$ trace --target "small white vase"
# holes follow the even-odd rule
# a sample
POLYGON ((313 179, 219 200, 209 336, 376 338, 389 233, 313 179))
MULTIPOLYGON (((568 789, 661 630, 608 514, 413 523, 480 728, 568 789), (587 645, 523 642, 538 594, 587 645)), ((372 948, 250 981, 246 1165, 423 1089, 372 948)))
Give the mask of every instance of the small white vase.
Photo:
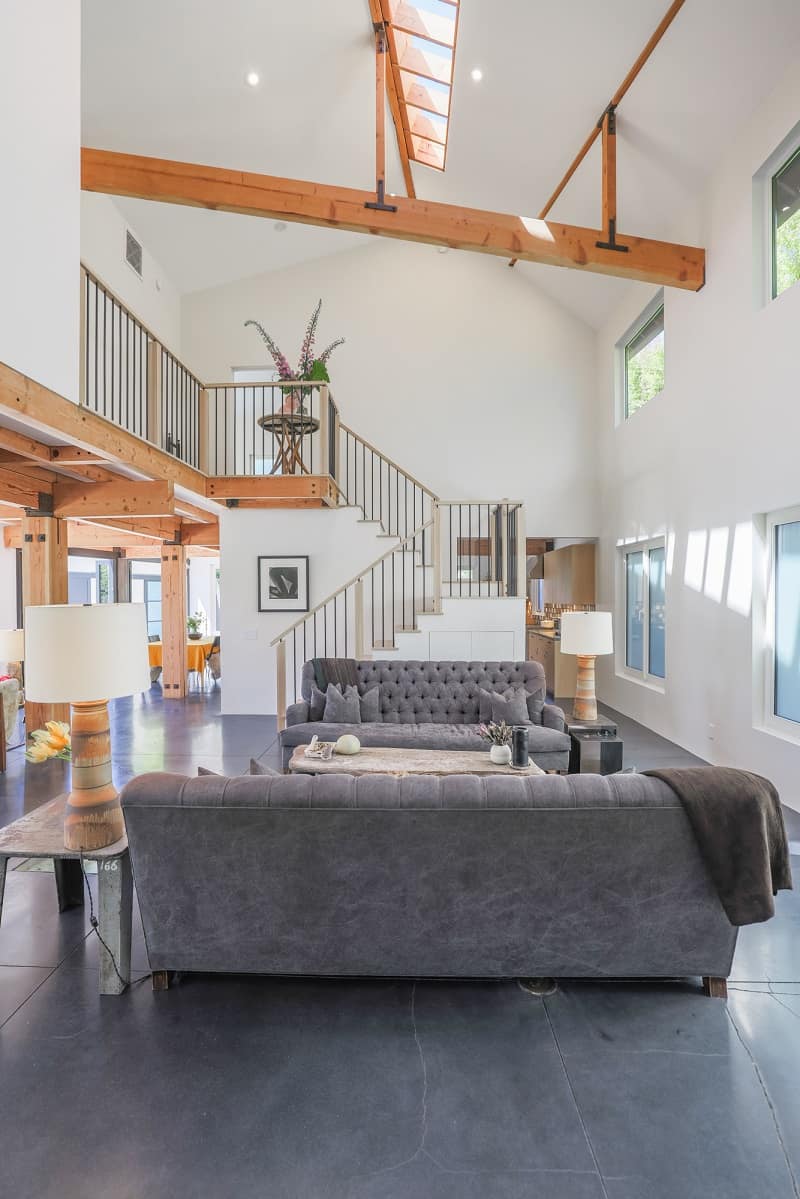
POLYGON ((493 744, 490 749, 489 754, 491 762, 496 765, 510 765, 512 757, 510 745, 505 744, 501 745, 497 744, 493 744))

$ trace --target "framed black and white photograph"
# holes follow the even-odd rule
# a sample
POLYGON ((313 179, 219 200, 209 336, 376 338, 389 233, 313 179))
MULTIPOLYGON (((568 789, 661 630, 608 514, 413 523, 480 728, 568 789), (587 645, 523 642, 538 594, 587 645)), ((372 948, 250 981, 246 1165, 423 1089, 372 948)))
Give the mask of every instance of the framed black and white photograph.
POLYGON ((309 556, 258 556, 258 612, 304 612, 309 610, 309 556))

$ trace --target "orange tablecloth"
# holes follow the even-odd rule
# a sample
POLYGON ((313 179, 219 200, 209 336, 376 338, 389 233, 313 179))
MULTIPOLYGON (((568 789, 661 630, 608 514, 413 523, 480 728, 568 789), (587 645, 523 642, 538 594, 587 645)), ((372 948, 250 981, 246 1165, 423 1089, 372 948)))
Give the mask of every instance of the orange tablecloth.
MULTIPOLYGON (((193 641, 186 641, 186 653, 187 671, 193 671, 202 672, 205 667, 205 661, 213 640, 209 637, 193 641)), ((162 642, 148 642, 149 663, 150 667, 162 667, 162 642)))

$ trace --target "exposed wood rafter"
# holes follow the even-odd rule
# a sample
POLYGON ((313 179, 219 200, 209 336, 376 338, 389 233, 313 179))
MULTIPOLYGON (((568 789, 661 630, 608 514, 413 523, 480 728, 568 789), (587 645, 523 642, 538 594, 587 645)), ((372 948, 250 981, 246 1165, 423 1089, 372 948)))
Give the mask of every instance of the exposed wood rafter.
MULTIPOLYGON (((398 151, 407 195, 411 198, 415 198, 416 193, 409 155, 409 149, 401 112, 401 108, 393 66, 385 74, 385 87, 396 135, 398 151)), ((374 27, 384 24, 384 20, 380 0, 369 0, 370 13, 374 27)))
MULTIPOLYGON (((685 2, 685 0, 673 0, 673 2, 610 101, 602 116, 590 133, 545 205, 539 214, 539 219, 544 220, 586 156, 597 138, 606 128, 608 113, 612 114, 614 125, 616 110, 685 2)), ((609 227, 606 218, 605 210, 606 196, 606 148, 604 139, 603 184, 604 229, 608 232, 609 227)), ((521 256, 516 256, 508 264, 513 267, 521 256)), ((617 194, 614 190, 614 201, 617 194)))
POLYGON ((369 192, 213 167, 84 148, 82 152, 82 185, 85 190, 306 223, 510 257, 693 290, 704 286, 705 253, 699 248, 629 236, 616 239, 628 252, 620 253, 597 246, 601 231, 395 196, 396 213, 364 207, 373 199, 369 192))

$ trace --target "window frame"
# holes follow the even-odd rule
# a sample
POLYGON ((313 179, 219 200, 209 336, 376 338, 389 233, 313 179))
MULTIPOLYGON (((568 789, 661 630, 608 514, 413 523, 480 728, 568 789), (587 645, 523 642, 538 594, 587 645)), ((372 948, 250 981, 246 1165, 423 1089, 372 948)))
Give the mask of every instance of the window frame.
MULTIPOLYGON (((664 325, 666 334, 666 314, 664 289, 659 289, 648 303, 639 313, 636 319, 626 330, 616 343, 615 350, 615 391, 616 425, 622 425, 638 413, 628 411, 627 349, 631 342, 663 311, 664 315, 664 325)), ((665 339, 665 385, 652 399, 662 395, 666 389, 666 336, 665 339)), ((651 401, 647 401, 638 411, 648 407, 651 401)))
POLYGON ((777 286, 778 282, 777 277, 778 270, 777 263, 777 207, 775 197, 775 186, 778 176, 787 168, 800 158, 800 142, 787 156, 783 158, 780 164, 772 169, 768 176, 768 182, 769 242, 770 246, 769 263, 770 276, 769 285, 769 299, 774 300, 800 283, 800 277, 779 293, 777 286))
POLYGON ((761 723, 765 730, 779 734, 785 739, 800 744, 800 722, 778 715, 776 711, 776 598, 777 530, 781 525, 800 522, 800 504, 766 514, 764 526, 765 574, 766 581, 761 630, 763 653, 761 723))
POLYGON ((665 580, 665 611, 669 560, 666 534, 654 538, 619 544, 620 557, 617 614, 617 628, 623 630, 622 636, 617 638, 616 653, 616 672, 618 676, 664 693, 668 676, 666 622, 665 631, 664 676, 650 674, 650 553, 654 550, 662 550, 664 554, 665 580), (643 553, 643 589, 644 593, 642 671, 628 665, 627 582, 628 555, 643 553))

